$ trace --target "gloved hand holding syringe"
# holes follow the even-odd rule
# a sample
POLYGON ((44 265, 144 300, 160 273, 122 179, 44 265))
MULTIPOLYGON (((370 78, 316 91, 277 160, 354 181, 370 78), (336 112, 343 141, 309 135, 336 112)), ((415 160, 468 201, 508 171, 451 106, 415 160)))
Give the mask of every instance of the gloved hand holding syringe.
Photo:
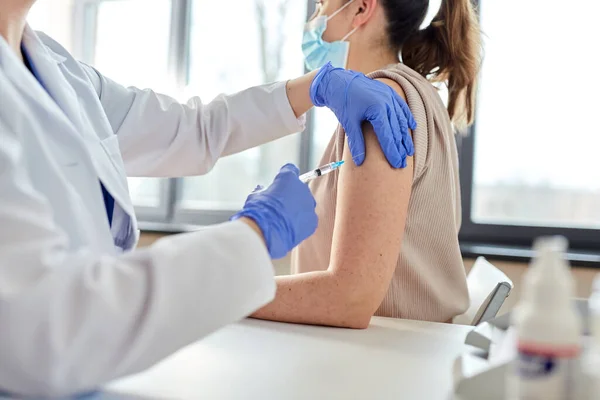
MULTIPOLYGON (((323 176, 335 171, 346 162, 342 160, 324 165, 299 176, 299 180, 304 183, 307 183, 321 176, 323 176)), ((262 185, 258 185, 254 190, 253 193, 258 193, 263 191, 266 189, 262 185)))
POLYGON ((274 259, 282 258, 302 241, 314 233, 317 227, 317 216, 315 212, 316 203, 306 183, 318 177, 329 174, 343 165, 345 161, 337 161, 315 169, 300 176, 297 167, 292 164, 285 165, 276 176, 272 185, 266 188, 259 186, 248 196, 243 209, 231 218, 233 220, 245 217, 252 219, 261 230, 270 255, 274 259))

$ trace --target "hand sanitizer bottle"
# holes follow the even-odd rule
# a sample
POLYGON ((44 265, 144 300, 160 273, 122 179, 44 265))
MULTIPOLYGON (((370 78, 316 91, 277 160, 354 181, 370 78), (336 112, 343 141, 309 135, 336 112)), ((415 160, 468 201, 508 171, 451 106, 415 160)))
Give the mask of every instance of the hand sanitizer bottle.
POLYGON ((570 400, 575 399, 576 388, 575 377, 577 362, 581 349, 581 339, 582 323, 581 318, 572 300, 574 283, 568 263, 563 257, 569 243, 563 236, 541 238, 535 241, 534 249, 537 254, 524 277, 522 291, 522 298, 514 312, 512 321, 517 331, 518 356, 509 370, 507 393, 509 400, 570 400))

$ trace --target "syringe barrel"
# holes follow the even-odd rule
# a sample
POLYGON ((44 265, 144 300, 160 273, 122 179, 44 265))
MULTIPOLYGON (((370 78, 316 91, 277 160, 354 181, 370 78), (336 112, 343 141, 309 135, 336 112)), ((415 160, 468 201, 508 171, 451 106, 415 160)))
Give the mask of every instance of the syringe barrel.
POLYGON ((311 180, 321 175, 315 170, 311 171, 310 171, 300 176, 299 179, 304 183, 306 183, 311 180))

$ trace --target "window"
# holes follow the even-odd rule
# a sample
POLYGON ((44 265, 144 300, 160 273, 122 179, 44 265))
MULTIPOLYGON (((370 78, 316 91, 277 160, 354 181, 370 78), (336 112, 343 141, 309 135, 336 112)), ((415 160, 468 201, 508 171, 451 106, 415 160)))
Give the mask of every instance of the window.
POLYGON ((122 0, 120 1, 103 1, 91 7, 96 7, 96 25, 93 58, 89 61, 107 76, 124 83, 142 88, 153 86, 157 90, 173 91, 169 81, 168 64, 171 4, 168 0, 122 0))
POLYGON ((311 164, 314 168, 321 164, 321 158, 334 132, 338 125, 338 121, 333 112, 326 108, 317 108, 313 110, 314 120, 314 129, 312 146, 311 151, 311 164))
POLYGON ((598 37, 594 16, 600 12, 600 3, 576 0, 567 7, 541 0, 529 1, 510 0, 501 2, 480 0, 480 13, 482 28, 485 33, 485 54, 477 102, 476 122, 470 137, 463 141, 461 169, 464 197, 463 239, 527 244, 538 234, 562 233, 570 237, 573 247, 596 248, 600 245, 600 174, 597 151, 600 146, 600 133, 596 121, 598 102, 591 101, 598 94, 598 85, 594 77, 585 73, 585 69, 598 63, 594 40, 585 40, 598 37))
POLYGON ((32 8, 28 17, 28 22, 34 30, 42 31, 50 35, 67 49, 73 51, 72 41, 73 33, 71 21, 72 15, 71 4, 71 0, 38 0, 32 8))

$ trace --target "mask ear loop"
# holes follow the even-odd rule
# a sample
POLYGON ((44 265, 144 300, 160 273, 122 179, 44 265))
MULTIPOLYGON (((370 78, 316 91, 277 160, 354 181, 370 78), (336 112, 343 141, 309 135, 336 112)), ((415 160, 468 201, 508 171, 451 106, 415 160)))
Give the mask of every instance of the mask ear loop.
POLYGON ((328 16, 327 20, 330 20, 346 8, 351 4, 355 1, 354 0, 350 0, 349 2, 333 13, 332 15, 328 16))
MULTIPOLYGON (((338 10, 328 17, 328 21, 329 20, 335 16, 351 4, 352 4, 354 0, 350 0, 350 1, 338 10)), ((341 41, 345 41, 353 34, 357 31, 359 27, 356 27, 341 39, 341 41)))
POLYGON ((360 28, 358 27, 355 28, 342 38, 341 41, 345 41, 360 28))

